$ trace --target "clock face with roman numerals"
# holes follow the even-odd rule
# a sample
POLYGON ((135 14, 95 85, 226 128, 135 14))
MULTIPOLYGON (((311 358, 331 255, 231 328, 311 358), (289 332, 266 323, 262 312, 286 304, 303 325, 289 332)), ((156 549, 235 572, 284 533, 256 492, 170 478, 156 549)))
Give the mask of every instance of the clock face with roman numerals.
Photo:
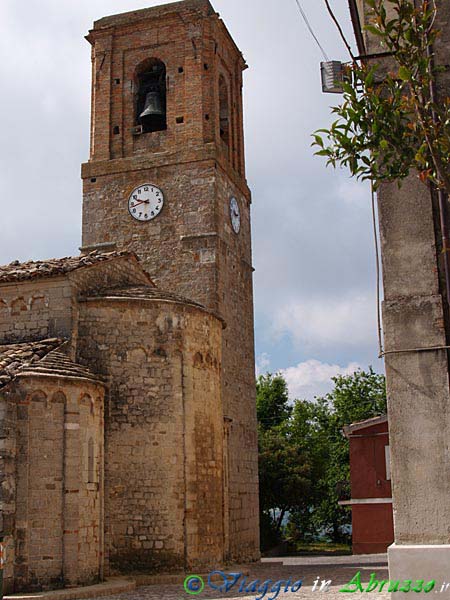
POLYGON ((164 203, 164 196, 161 189, 152 184, 142 184, 133 190, 128 199, 128 209, 131 216, 138 221, 145 222, 150 221, 155 218, 161 213, 164 203))

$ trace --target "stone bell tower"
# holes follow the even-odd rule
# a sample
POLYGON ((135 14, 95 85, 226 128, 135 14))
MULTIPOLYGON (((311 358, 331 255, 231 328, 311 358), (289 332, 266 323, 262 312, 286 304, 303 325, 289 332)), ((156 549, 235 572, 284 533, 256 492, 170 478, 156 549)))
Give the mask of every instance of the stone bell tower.
POLYGON ((134 250, 158 286, 201 303, 222 317, 226 323, 223 339, 221 387, 224 410, 224 557, 236 560, 251 560, 259 557, 257 432, 255 403, 254 342, 250 216, 251 195, 246 183, 243 134, 242 73, 247 65, 224 24, 207 0, 185 0, 169 4, 107 17, 96 21, 87 38, 92 46, 92 107, 90 160, 81 167, 84 192, 82 250, 134 250))

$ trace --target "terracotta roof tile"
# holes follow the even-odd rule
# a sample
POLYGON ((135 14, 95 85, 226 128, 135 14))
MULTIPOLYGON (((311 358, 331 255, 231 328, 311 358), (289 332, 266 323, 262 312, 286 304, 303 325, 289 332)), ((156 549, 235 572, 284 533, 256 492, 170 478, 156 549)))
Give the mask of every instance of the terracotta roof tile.
POLYGON ((144 286, 132 286, 134 287, 119 288, 115 288, 99 291, 89 295, 89 297, 114 298, 124 298, 147 299, 164 300, 187 304, 201 308, 206 308, 201 304, 174 293, 161 290, 156 287, 144 286))
POLYGON ((59 349, 66 341, 58 338, 54 338, 33 342, 0 345, 0 389, 20 375, 35 375, 73 377, 99 381, 99 377, 86 368, 74 362, 59 349))
POLYGON ((10 382, 25 367, 30 366, 43 358, 50 352, 61 345, 65 341, 57 338, 53 338, 35 342, 8 344, 0 345, 0 388, 10 382))
POLYGON ((74 271, 78 269, 87 267, 109 260, 123 256, 136 256, 130 252, 112 252, 106 253, 92 252, 92 253, 75 257, 67 257, 56 259, 52 259, 37 261, 29 261, 21 263, 19 261, 15 261, 7 265, 0 266, 0 283, 28 280, 37 278, 50 277, 61 275, 74 271))
POLYGON ((42 359, 22 368, 20 372, 21 375, 44 375, 59 376, 73 378, 82 378, 96 381, 100 381, 99 376, 95 374, 86 367, 74 362, 64 353, 56 349, 50 352, 42 359))
POLYGON ((175 293, 161 290, 154 286, 137 286, 106 289, 91 293, 86 297, 81 297, 80 300, 90 301, 98 299, 129 299, 158 300, 182 304, 199 309, 213 316, 221 321, 223 328, 226 328, 226 323, 221 315, 199 303, 175 293))

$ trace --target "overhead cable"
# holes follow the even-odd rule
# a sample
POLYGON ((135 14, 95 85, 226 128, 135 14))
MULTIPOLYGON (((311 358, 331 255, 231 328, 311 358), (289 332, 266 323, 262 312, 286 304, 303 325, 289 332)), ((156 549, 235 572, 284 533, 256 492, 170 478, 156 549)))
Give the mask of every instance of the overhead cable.
POLYGON ((320 49, 324 58, 326 62, 329 62, 329 58, 317 37, 312 27, 304 10, 301 5, 300 0, 295 0, 296 3, 300 13, 310 33, 320 49))
POLYGON ((334 13, 334 12, 331 7, 328 0, 324 0, 327 10, 336 26, 343 41, 348 51, 353 62, 357 61, 356 60, 351 48, 351 47, 346 38, 338 20, 334 13))

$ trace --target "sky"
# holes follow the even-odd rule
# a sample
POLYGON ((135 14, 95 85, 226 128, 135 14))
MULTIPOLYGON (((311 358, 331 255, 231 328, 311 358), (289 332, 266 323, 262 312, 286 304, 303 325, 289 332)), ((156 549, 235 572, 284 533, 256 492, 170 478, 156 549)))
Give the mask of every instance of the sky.
MULTIPOLYGON (((282 372, 288 383, 291 398, 313 398, 332 389, 331 377, 371 366, 380 373, 384 366, 377 356, 376 326, 375 261, 370 198, 368 187, 350 179, 346 172, 325 167, 325 159, 314 156, 310 134, 331 122, 330 107, 340 102, 340 96, 322 94, 320 79, 321 52, 302 21, 295 0, 213 0, 213 5, 220 14, 249 64, 244 85, 247 179, 253 195, 252 215, 257 373, 282 372)), ((160 4, 159 0, 0 0, 0 60, 2 133, 0 139, 0 265, 16 260, 39 259, 78 254, 81 232, 81 191, 80 164, 88 159, 90 106, 90 46, 83 38, 95 20, 107 15, 160 4)), ((319 40, 330 59, 348 61, 348 54, 321 0, 302 0, 302 5, 319 40)), ((348 39, 354 44, 346 0, 330 0, 348 39)))

